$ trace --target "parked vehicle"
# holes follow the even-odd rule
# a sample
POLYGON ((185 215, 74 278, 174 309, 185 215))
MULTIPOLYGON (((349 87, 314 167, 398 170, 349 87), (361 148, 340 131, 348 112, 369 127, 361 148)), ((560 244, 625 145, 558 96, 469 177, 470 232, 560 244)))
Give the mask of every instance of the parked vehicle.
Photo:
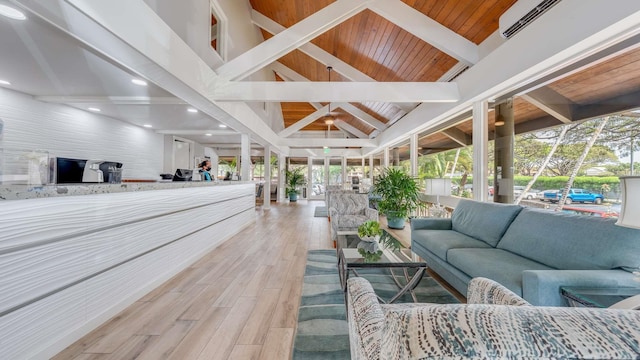
MULTIPOLYGON (((596 204, 600 204, 603 202, 604 198, 602 194, 592 193, 586 190, 582 189, 570 189, 567 195, 567 200, 566 198, 565 204, 569 205, 574 202, 578 202, 582 203, 587 202, 591 202, 596 204)), ((541 201, 549 201, 553 203, 559 201, 562 195, 562 190, 550 190, 544 192, 544 197, 541 201)))
POLYGON ((563 206, 562 211, 574 214, 584 215, 597 217, 608 218, 616 218, 617 220, 619 214, 615 211, 601 210, 588 209, 563 206))
MULTIPOLYGON (((538 192, 539 194, 540 190, 534 189, 530 189, 529 191, 524 194, 526 195, 522 198, 524 199, 531 200, 536 198, 538 192)), ((526 187, 527 186, 520 186, 516 185, 515 187, 514 185, 514 198, 516 198, 520 196, 526 187)))

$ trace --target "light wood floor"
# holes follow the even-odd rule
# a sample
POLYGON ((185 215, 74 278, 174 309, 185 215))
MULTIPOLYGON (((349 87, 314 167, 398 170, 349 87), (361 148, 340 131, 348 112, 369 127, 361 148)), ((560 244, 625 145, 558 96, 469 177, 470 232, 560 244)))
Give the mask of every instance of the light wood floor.
POLYGON ((315 206, 324 206, 324 201, 302 201, 272 206, 268 211, 257 210, 257 222, 203 257, 196 263, 136 302, 119 314, 57 355, 54 359, 181 359, 290 359, 295 330, 307 249, 332 248, 327 218, 314 218, 313 214, 315 206))

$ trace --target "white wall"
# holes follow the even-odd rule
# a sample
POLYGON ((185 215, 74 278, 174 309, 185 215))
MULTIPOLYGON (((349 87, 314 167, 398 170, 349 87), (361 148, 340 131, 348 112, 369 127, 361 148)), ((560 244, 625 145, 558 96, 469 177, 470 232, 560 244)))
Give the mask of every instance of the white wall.
POLYGON ((152 131, 111 118, 63 105, 46 103, 34 100, 31 96, 0 87, 0 117, 4 122, 3 140, 1 146, 7 149, 42 150, 48 151, 50 157, 65 157, 85 159, 94 159, 123 162, 123 178, 150 179, 157 179, 162 171, 163 159, 163 136, 152 131))

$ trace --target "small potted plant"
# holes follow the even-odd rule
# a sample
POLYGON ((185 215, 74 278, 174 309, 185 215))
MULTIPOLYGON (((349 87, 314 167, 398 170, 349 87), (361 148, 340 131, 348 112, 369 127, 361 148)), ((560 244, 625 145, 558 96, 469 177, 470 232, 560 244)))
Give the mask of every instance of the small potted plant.
POLYGON ((297 201, 298 195, 298 188, 305 185, 306 181, 303 173, 301 168, 297 168, 291 171, 287 170, 286 173, 286 193, 289 198, 291 202, 297 201))
POLYGON ((368 220, 358 227, 358 235, 361 240, 368 241, 377 241, 382 234, 382 230, 380 229, 380 225, 378 221, 372 220, 368 220))
POLYGON ((381 213, 387 216, 388 223, 388 227, 394 229, 403 229, 406 219, 410 213, 416 209, 419 203, 419 188, 416 179, 400 169, 390 168, 386 168, 376 181, 373 188, 373 194, 381 196, 381 198, 378 202, 378 207, 381 213))

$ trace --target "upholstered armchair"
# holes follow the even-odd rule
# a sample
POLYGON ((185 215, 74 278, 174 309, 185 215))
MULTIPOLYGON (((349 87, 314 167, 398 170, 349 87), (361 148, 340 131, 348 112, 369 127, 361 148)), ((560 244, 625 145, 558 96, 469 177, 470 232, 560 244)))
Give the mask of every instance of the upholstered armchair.
MULTIPOLYGON (((331 209, 332 205, 331 201, 334 196, 341 194, 351 194, 355 193, 351 190, 343 190, 340 185, 340 188, 331 189, 327 189, 325 193, 325 201, 327 209, 331 209)), ((329 218, 329 220, 331 220, 331 216, 332 215, 328 214, 329 218)), ((330 185, 330 187, 336 187, 336 185, 330 185)))
POLYGON ((329 214, 331 218, 331 234, 333 240, 337 240, 337 232, 342 230, 347 231, 356 231, 358 227, 366 221, 371 220, 378 220, 378 211, 374 209, 369 208, 369 200, 367 194, 357 194, 352 192, 350 193, 340 193, 331 195, 331 206, 329 209, 329 214))

